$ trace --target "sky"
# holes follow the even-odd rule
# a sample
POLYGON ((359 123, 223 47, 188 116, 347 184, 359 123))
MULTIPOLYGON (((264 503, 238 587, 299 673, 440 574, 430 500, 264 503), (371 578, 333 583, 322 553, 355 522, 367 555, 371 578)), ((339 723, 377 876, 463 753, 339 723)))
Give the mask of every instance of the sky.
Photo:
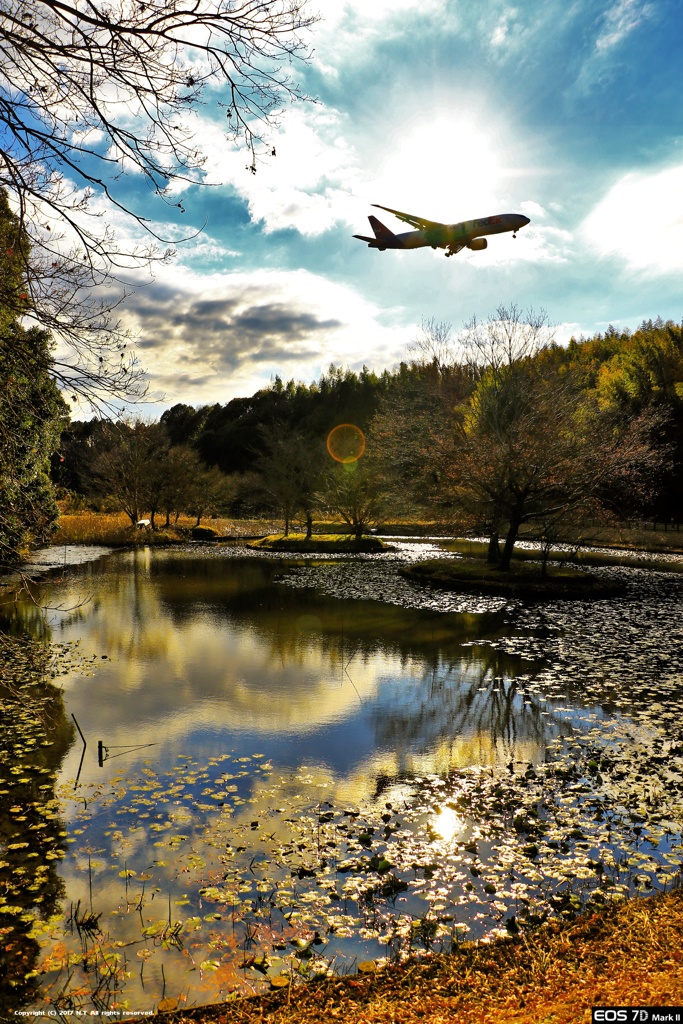
MULTIPOLYGON (((404 357, 426 318, 449 322, 456 333, 470 317, 489 318, 500 303, 547 310, 559 342, 604 331, 609 324, 634 329, 645 318, 683 319, 683 63, 680 59, 683 8, 677 0, 460 0, 319 0, 320 21, 311 30, 312 59, 292 72, 313 103, 292 103, 271 139, 278 155, 261 160, 256 175, 247 171, 248 157, 223 136, 224 112, 206 104, 193 121, 209 179, 220 184, 183 190, 182 230, 202 232, 178 246, 176 258, 128 296, 120 310, 149 378, 151 415, 178 402, 197 406, 251 394, 275 377, 311 382, 333 362, 356 370, 393 368, 404 357), (512 211, 531 219, 518 236, 494 235, 486 252, 463 251, 447 260, 441 250, 376 251, 351 236, 368 233, 367 215, 374 211, 393 230, 407 230, 389 214, 371 210, 373 202, 448 223, 512 211)), ((152 218, 161 233, 177 232, 162 201, 151 198, 141 178, 128 172, 119 186, 126 201, 152 218)))

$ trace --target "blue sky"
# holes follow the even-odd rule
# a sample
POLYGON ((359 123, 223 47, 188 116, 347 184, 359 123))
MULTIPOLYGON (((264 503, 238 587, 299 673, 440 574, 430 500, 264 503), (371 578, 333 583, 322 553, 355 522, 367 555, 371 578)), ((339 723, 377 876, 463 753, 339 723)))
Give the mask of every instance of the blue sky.
MULTIPOLYGON (((521 0, 515 5, 489 0, 321 0, 321 20, 312 30, 313 59, 293 73, 316 104, 296 103, 284 113, 273 141, 278 156, 263 160, 256 175, 248 174, 246 153, 235 150, 223 135, 224 112, 203 106, 194 124, 206 161, 206 176, 220 185, 184 191, 183 230, 205 227, 201 235, 179 246, 177 259, 125 300, 122 316, 137 336, 138 355, 149 373, 154 412, 180 401, 196 405, 250 394, 276 375, 310 382, 333 361, 356 369, 393 367, 404 356, 424 317, 450 321, 456 331, 474 314, 485 319, 502 302, 547 309, 559 340, 604 330, 609 323, 634 328, 644 318, 660 316, 681 321, 683 256, 683 63, 680 59, 683 8, 676 0, 521 0), (519 211, 532 219, 518 237, 494 236, 485 252, 463 252, 448 260, 441 251, 377 252, 351 237, 366 232, 371 202, 448 222, 519 211)), ((120 188, 168 232, 168 209, 153 204, 141 181, 130 173, 120 188)), ((386 224, 399 231, 400 225, 387 213, 386 224)))

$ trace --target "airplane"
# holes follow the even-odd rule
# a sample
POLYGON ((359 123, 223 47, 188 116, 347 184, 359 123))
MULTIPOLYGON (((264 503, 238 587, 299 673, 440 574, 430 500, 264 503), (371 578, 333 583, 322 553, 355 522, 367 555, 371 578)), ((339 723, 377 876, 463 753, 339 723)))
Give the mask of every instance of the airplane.
POLYGON ((368 247, 384 251, 388 249, 410 249, 429 246, 446 249, 445 256, 450 257, 466 247, 475 251, 487 248, 487 239, 481 236, 511 231, 516 238, 516 232, 531 221, 528 217, 518 214, 505 214, 451 224, 445 224, 431 221, 376 204, 371 204, 377 208, 385 210, 410 225, 417 230, 395 234, 371 214, 368 218, 375 237, 356 235, 352 236, 368 243, 368 247))

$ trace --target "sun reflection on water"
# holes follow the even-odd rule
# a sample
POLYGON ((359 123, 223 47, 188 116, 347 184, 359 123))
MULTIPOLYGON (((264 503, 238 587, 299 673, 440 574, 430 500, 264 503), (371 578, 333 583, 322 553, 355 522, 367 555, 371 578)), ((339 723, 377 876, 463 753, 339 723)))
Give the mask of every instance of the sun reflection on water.
POLYGON ((436 815, 429 821, 435 833, 444 841, 451 841, 460 833, 466 829, 467 824, 456 812, 452 807, 446 805, 437 809, 436 815))

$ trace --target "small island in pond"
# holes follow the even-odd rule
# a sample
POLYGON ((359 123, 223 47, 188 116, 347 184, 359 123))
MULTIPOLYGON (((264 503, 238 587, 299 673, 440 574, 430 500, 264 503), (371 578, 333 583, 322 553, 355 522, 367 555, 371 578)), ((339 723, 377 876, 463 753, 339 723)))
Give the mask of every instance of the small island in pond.
POLYGON ((259 550, 298 553, 374 553, 388 550, 387 545, 377 537, 367 536, 356 537, 355 534, 315 534, 309 537, 302 533, 285 535, 281 534, 269 535, 254 541, 249 542, 248 547, 259 550))
POLYGON ((450 559, 435 559, 417 563, 400 570, 404 575, 421 583, 450 590, 542 600, 551 599, 583 599, 612 597, 623 593, 627 587, 619 581, 604 578, 579 569, 553 566, 544 573, 540 565, 514 561, 506 572, 480 558, 454 558, 450 559))

